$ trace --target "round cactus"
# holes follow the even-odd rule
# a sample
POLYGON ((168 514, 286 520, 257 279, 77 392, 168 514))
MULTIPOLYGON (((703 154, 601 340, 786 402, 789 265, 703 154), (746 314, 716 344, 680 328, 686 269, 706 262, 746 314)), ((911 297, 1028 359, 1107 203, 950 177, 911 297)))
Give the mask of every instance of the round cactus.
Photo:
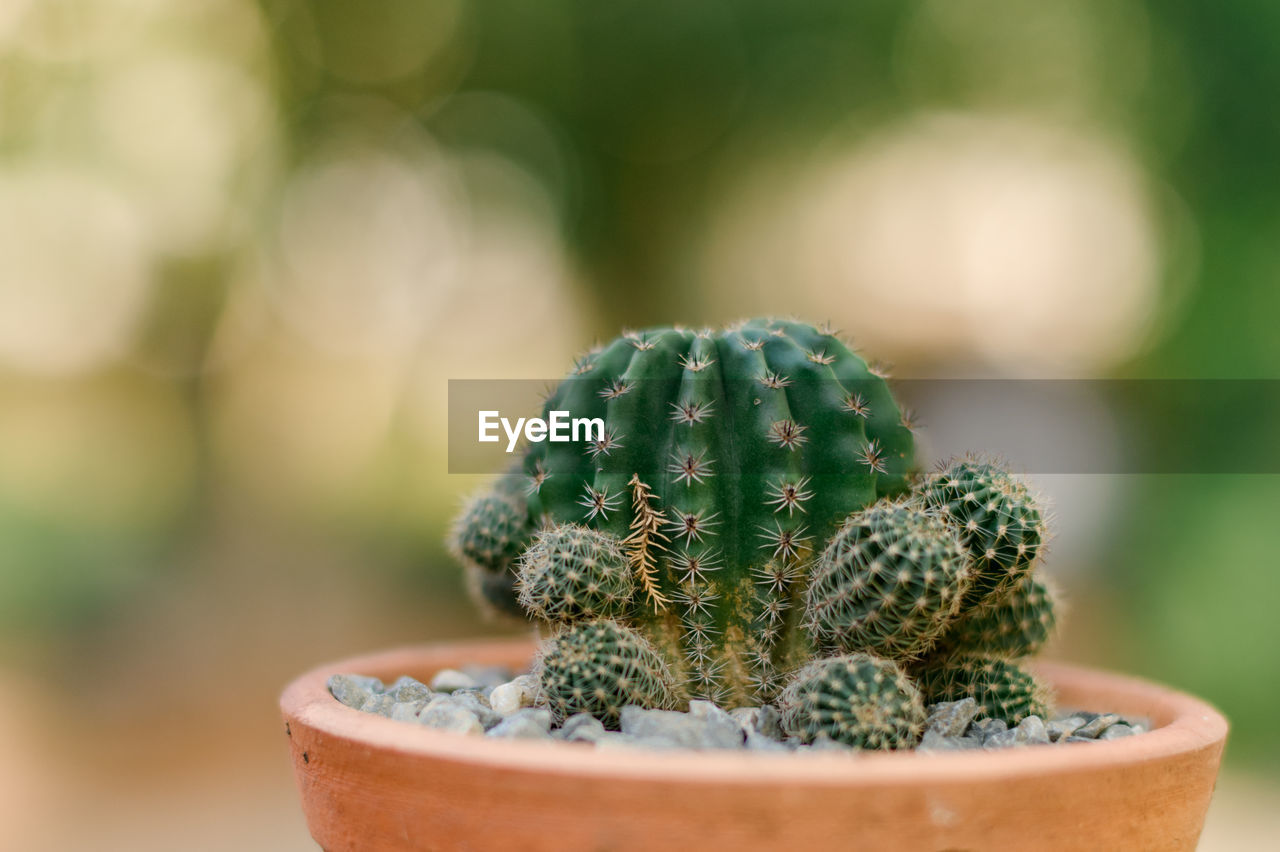
POLYGON ((521 556, 517 586, 519 603, 527 612, 544 621, 555 622, 623 615, 632 605, 635 580, 626 562, 620 542, 614 536, 575 524, 563 524, 547 528, 536 534, 531 544, 521 556))
POLYGON ((854 654, 814 661, 796 673, 779 698, 784 728, 807 744, 823 734, 836 741, 864 749, 893 749, 913 747, 919 740, 927 716, 919 690, 895 663, 865 654, 854 654))
POLYGON ((930 656, 936 657, 961 656, 978 654, 1013 659, 1037 653, 1051 635, 1056 622, 1055 611, 1055 596, 1047 585, 1032 574, 1025 574, 1002 600, 994 604, 965 611, 947 629, 930 656))
POLYGON ((903 493, 913 466, 913 438, 884 380, 835 336, 800 323, 754 320, 721 331, 663 328, 628 334, 583 357, 546 401, 543 420, 560 410, 575 420, 599 419, 604 427, 570 442, 533 442, 524 459, 529 523, 579 524, 618 537, 637 588, 628 623, 646 634, 667 659, 690 695, 737 706, 771 699, 781 686, 781 674, 808 657, 807 639, 799 628, 803 582, 810 556, 821 549, 848 515, 881 497, 903 493))
POLYGON ((992 464, 971 459, 962 459, 925 478, 918 489, 926 505, 936 508, 962 530, 962 540, 973 562, 971 583, 962 600, 962 609, 998 602, 1030 568, 1039 553, 1044 537, 1044 526, 1038 506, 1025 487, 1004 470, 992 464))
POLYGON ((925 666, 917 672, 918 683, 927 700, 931 703, 973 697, 979 706, 981 715, 1015 725, 1030 714, 1046 718, 1051 714, 1052 698, 1049 689, 1012 662, 996 658, 971 656, 950 659, 942 663, 925 666))
POLYGON ((474 497, 465 506, 455 522, 448 542, 450 550, 463 565, 469 592, 478 605, 488 612, 516 616, 524 614, 517 601, 515 586, 517 559, 528 546, 533 530, 526 507, 513 491, 510 477, 503 479, 494 490, 474 497))
POLYGON ((847 653, 864 651, 891 658, 916 658, 930 649, 954 616, 969 581, 966 552, 953 528, 915 502, 884 500, 850 516, 832 539, 816 564, 806 598, 806 612, 810 629, 819 642, 847 653))
POLYGON ((557 722, 577 713, 589 713, 614 730, 618 727, 621 708, 629 704, 655 708, 672 708, 677 702, 675 683, 663 659, 646 639, 635 631, 611 620, 593 620, 570 626, 545 647, 536 667, 542 697, 557 722))

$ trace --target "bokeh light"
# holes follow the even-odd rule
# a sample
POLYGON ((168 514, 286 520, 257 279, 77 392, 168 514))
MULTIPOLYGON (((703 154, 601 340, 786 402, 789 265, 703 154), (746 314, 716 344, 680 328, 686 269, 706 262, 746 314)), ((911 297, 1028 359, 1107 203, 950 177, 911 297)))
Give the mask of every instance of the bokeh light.
POLYGON ((917 116, 797 174, 769 175, 744 191, 747 201, 729 204, 708 259, 711 299, 745 298, 747 313, 794 311, 804 315, 828 315, 869 350, 915 359, 925 352, 948 351, 1038 375, 1047 370, 1082 375, 1133 356, 1145 342, 1159 294, 1160 249, 1154 209, 1138 166, 1102 138, 1009 116, 963 114, 917 116))

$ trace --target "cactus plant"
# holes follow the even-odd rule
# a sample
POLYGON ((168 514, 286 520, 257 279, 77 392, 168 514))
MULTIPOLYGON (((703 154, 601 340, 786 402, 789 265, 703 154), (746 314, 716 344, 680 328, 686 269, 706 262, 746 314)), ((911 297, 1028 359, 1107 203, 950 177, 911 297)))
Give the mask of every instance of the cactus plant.
POLYGON ((993 463, 966 458, 954 462, 926 478, 918 490, 925 503, 943 513, 961 529, 965 546, 969 548, 974 568, 971 583, 962 600, 964 608, 998 602, 1030 568, 1038 554, 1045 536, 1043 521, 1038 507, 1026 488, 1002 468, 993 463))
MULTIPOLYGON (((532 444, 524 457, 528 525, 572 525, 612 536, 622 549, 636 586, 626 623, 644 632, 683 679, 686 694, 736 705, 768 699, 781 687, 781 673, 808 658, 808 640, 798 626, 805 565, 850 513, 880 498, 904 492, 913 463, 913 437, 883 378, 831 334, 803 324, 757 320, 717 332, 664 328, 629 334, 584 357, 547 400, 544 412, 571 411, 574 418, 602 418, 605 431, 588 441, 532 444)), ((534 587, 534 562, 525 561, 525 589, 534 587)), ((545 607, 533 606, 530 614, 546 617, 545 607)))
POLYGON ((754 320, 718 332, 663 328, 631 333, 587 354, 549 395, 542 415, 602 420, 603 430, 570 441, 533 442, 524 452, 519 472, 469 504, 453 530, 452 545, 487 605, 532 616, 554 633, 538 664, 541 695, 557 719, 582 711, 616 726, 622 706, 674 707, 696 697, 733 707, 780 699, 792 730, 807 741, 819 735, 867 748, 902 748, 918 740, 924 701, 974 696, 987 714, 1015 723, 1029 713, 1046 713, 1047 693, 1012 661, 1038 650, 1054 624, 1053 599, 1032 572, 1045 536, 1041 512, 1022 485, 994 464, 966 457, 914 482, 912 432, 882 376, 831 334, 800 323, 754 320))
POLYGON ((953 619, 969 581, 966 554, 956 530, 917 503, 906 501, 881 501, 849 517, 817 561, 807 593, 806 612, 812 634, 824 644, 846 652, 863 651, 893 658, 916 658, 927 652, 953 619))
POLYGON ((562 721, 575 713, 589 713, 614 729, 618 726, 621 708, 629 704, 660 708, 673 707, 677 700, 677 686, 664 660, 641 634, 611 620, 592 620, 570 625, 548 645, 535 665, 542 699, 550 709, 555 720, 562 721))
POLYGON ((1049 689, 1014 663, 994 657, 969 656, 949 659, 939 663, 925 666, 916 672, 917 681, 928 702, 950 701, 972 696, 978 704, 982 715, 1015 725, 1028 715, 1049 716, 1052 699, 1049 689))
POLYGON ((785 730, 807 743, 824 734, 832 739, 855 747, 870 749, 896 749, 914 746, 919 740, 926 716, 920 691, 896 663, 861 653, 815 661, 802 668, 789 683, 779 700, 785 730))

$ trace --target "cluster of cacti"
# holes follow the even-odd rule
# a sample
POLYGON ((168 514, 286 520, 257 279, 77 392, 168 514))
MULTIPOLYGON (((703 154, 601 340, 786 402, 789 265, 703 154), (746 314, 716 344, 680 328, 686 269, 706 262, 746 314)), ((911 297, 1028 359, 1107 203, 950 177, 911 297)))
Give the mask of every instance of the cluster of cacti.
POLYGON ((1040 514, 1024 488, 995 466, 966 460, 928 477, 915 475, 912 430, 883 377, 831 333, 798 323, 757 320, 719 331, 670 328, 631 333, 586 355, 550 395, 543 411, 604 420, 604 431, 583 441, 534 443, 525 450, 522 472, 468 505, 454 530, 453 547, 466 564, 473 590, 499 611, 521 610, 553 630, 538 667, 542 697, 558 717, 586 711, 613 725, 623 705, 672 706, 705 697, 730 707, 778 701, 794 734, 810 739, 819 733, 859 747, 892 748, 915 744, 926 702, 969 693, 1011 722, 1039 690, 1018 680, 1011 662, 1042 645, 1053 622, 1050 598, 1030 573, 1044 538, 1040 514))

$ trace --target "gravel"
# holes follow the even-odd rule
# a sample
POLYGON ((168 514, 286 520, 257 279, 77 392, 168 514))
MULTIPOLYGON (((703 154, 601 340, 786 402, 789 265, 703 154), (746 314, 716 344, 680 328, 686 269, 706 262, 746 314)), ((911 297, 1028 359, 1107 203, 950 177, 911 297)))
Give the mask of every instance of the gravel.
POLYGON ((975 699, 969 697, 956 701, 939 703, 932 706, 926 724, 926 732, 933 732, 944 737, 961 737, 978 713, 978 706, 975 699))
POLYGON ((593 743, 606 736, 606 730, 603 724, 597 718, 585 713, 578 713, 565 720, 564 725, 553 734, 556 738, 574 742, 580 741, 593 743))
POLYGON ((550 739, 551 713, 547 708, 529 708, 515 711, 486 732, 487 736, 502 738, 537 739, 550 739))
POLYGON ((1103 714, 1092 719, 1080 727, 1074 732, 1077 737, 1096 738, 1105 731, 1108 727, 1121 721, 1119 716, 1112 714, 1103 714))
POLYGON ((435 699, 418 714, 418 722, 422 725, 445 731, 467 734, 482 734, 484 729, 479 719, 472 713, 457 703, 451 701, 435 699))
MULTIPOLYGON (((331 694, 342 704, 367 712, 444 731, 502 739, 542 740, 589 744, 602 749, 671 750, 675 749, 720 750, 801 754, 819 752, 854 754, 858 751, 824 736, 807 745, 784 733, 778 708, 768 705, 725 710, 710 701, 692 700, 687 711, 654 710, 633 706, 622 707, 620 731, 607 730, 600 721, 586 714, 576 714, 555 727, 550 711, 537 705, 537 678, 493 666, 466 666, 439 671, 427 685, 407 675, 386 686, 379 679, 353 674, 336 674, 327 681, 331 694)), ((1146 720, 1126 719, 1116 714, 1072 710, 1047 719, 1029 715, 1011 729, 1003 720, 982 718, 975 700, 970 698, 931 705, 918 751, 929 753, 1091 743, 1133 736, 1151 728, 1146 720)))
POLYGON ((479 681, 464 672, 452 669, 442 669, 431 679, 430 688, 433 692, 451 693, 464 689, 478 689, 482 686, 479 681))
POLYGON ((647 709, 632 705, 621 708, 621 732, 637 738, 653 738, 667 740, 677 746, 696 749, 729 749, 743 747, 745 735, 738 723, 723 710, 706 701, 691 701, 689 712, 647 709))

